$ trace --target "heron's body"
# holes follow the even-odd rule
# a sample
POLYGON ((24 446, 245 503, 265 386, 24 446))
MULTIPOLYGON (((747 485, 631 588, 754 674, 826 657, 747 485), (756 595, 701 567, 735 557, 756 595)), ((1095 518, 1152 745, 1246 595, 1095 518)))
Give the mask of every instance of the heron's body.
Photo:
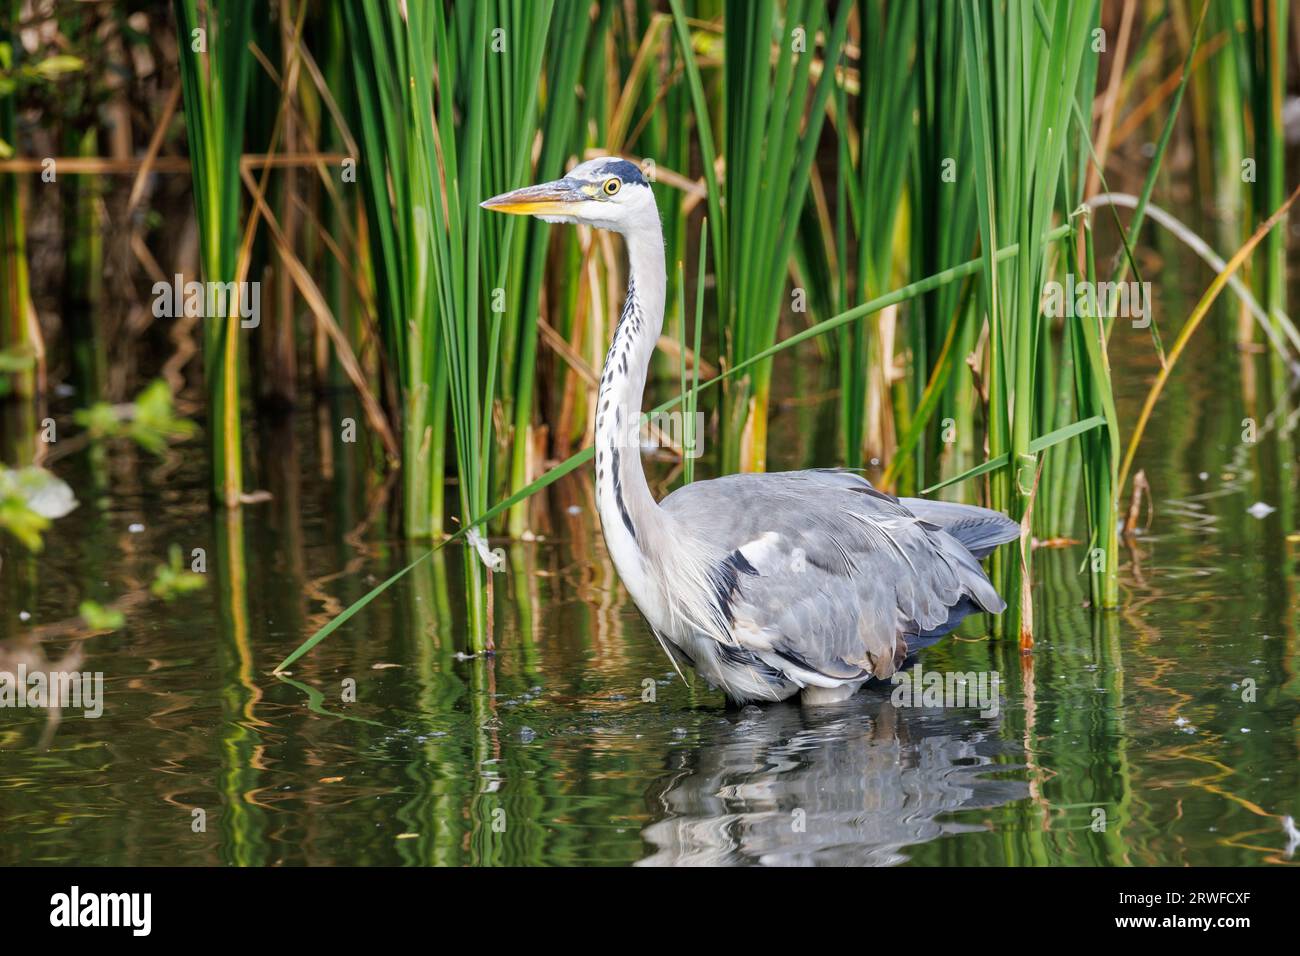
POLYGON ((801 692, 805 703, 833 702, 851 695, 868 679, 889 677, 909 653, 936 640, 972 611, 1001 612, 1005 606, 976 559, 1019 534, 1019 525, 999 513, 969 506, 893 498, 852 472, 830 470, 735 475, 690 484, 655 502, 640 462, 638 433, 646 371, 662 327, 666 277, 661 227, 651 191, 634 165, 623 160, 601 159, 583 163, 562 180, 490 199, 484 206, 614 229, 626 236, 630 283, 624 309, 604 364, 597 401, 595 439, 597 507, 610 555, 627 589, 676 665, 687 664, 735 701, 780 700, 801 692))

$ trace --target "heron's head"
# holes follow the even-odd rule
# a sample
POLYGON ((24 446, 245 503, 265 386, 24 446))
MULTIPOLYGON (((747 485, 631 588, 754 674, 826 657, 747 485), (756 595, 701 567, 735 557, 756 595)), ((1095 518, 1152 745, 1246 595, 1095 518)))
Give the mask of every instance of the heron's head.
POLYGON ((545 221, 587 225, 623 233, 634 223, 649 213, 656 215, 653 195, 648 182, 634 163, 617 157, 602 157, 579 164, 563 178, 550 182, 526 187, 496 196, 481 203, 482 208, 513 214, 533 215, 545 221))

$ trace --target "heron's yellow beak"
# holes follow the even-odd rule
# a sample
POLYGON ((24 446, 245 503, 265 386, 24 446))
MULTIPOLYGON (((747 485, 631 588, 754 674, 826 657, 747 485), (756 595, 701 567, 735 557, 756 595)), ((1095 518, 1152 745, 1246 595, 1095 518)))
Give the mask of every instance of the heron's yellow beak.
POLYGON ((482 208, 517 215, 560 215, 571 214, 573 204, 584 202, 592 198, 577 181, 568 178, 526 187, 496 196, 484 201, 480 204, 482 208))

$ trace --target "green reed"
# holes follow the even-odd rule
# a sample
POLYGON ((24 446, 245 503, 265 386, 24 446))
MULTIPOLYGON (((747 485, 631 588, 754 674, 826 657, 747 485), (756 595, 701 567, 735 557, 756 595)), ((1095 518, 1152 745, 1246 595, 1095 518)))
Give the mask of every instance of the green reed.
MULTIPOLYGON (((499 380, 518 372, 524 380, 508 384, 519 411, 516 444, 523 444, 530 423, 535 321, 521 322, 523 297, 540 284, 541 255, 529 253, 527 225, 512 217, 486 217, 477 205, 486 197, 523 184, 531 177, 529 158, 538 123, 539 77, 555 5, 550 3, 521 5, 503 2, 467 6, 411 5, 404 16, 396 6, 366 6, 349 12, 351 30, 359 39, 354 60, 376 273, 388 314, 385 341, 403 383, 407 533, 418 536, 441 529, 445 421, 449 409, 462 521, 486 510, 493 486, 494 422, 499 380)), ((483 562, 466 561, 471 643, 477 650, 487 645, 490 614, 483 562)), ((565 153, 552 146, 543 164, 558 170, 565 153)), ((558 82, 571 81, 577 56, 561 65, 558 82)), ((568 5, 569 26, 578 29, 568 5)))
MULTIPOLYGON (((979 235, 985 255, 979 297, 988 319, 988 450, 991 457, 1006 455, 1006 465, 989 475, 990 505, 1020 520, 1031 507, 1037 487, 1039 459, 1030 444, 1043 425, 1039 390, 1048 384, 1041 359, 1051 332, 1040 305, 1047 269, 1046 249, 1035 240, 1047 230, 1055 212, 1067 220, 1073 209, 1061 208, 1063 175, 1076 86, 1096 16, 1096 3, 1054 3, 1049 23, 1039 26, 1033 4, 1010 4, 999 8, 968 0, 961 5, 966 82, 971 118, 979 235), (1017 256, 997 265, 992 254, 1006 238, 1016 238, 1020 250, 1017 256)), ((1018 564, 1030 560, 1027 546, 1020 557, 1006 550, 994 556, 995 577, 1013 609, 1019 592, 1018 564)))
MULTIPOLYGON (((894 273, 897 229, 904 217, 905 188, 913 155, 909 145, 919 72, 914 61, 918 23, 917 11, 906 4, 862 0, 857 4, 860 48, 858 93, 851 107, 844 82, 836 84, 836 106, 840 125, 834 245, 840 262, 835 311, 844 311, 852 302, 870 299, 889 288, 894 273), (857 248, 856 261, 850 269, 851 250, 857 248), (856 151, 850 138, 857 135, 856 151)), ((885 457, 890 414, 888 367, 892 360, 880 321, 864 321, 842 328, 839 337, 840 414, 845 465, 860 468, 868 456, 885 457)))
MULTIPOLYGON (((19 173, 0 172, 0 374, 1 398, 7 392, 25 400, 33 394, 34 377, 32 371, 35 355, 28 319, 30 301, 25 219, 19 173)), ((0 34, 0 44, 7 53, 6 73, 21 62, 22 48, 17 32, 22 5, 18 0, 10 0, 6 7, 0 34)), ((0 152, 12 153, 17 140, 16 91, 11 82, 8 89, 0 89, 0 152)))
MULTIPOLYGON (((1251 103, 1256 156, 1259 160, 1260 187, 1256 188, 1257 200, 1253 204, 1255 226, 1262 222, 1281 206, 1286 197, 1285 132, 1282 119, 1282 109, 1286 88, 1289 3, 1285 0, 1264 0, 1251 6, 1248 35, 1251 47, 1250 66, 1251 103)), ((1280 331, 1285 316, 1286 292, 1287 227, 1285 219, 1264 238, 1263 304, 1276 331, 1280 331)), ((1275 398, 1284 394, 1286 378, 1280 355, 1273 351, 1270 355, 1275 398)))
POLYGON ((1241 78, 1249 60, 1249 40, 1246 34, 1244 12, 1248 11, 1250 4, 1230 1, 1210 4, 1206 30, 1211 37, 1222 37, 1223 49, 1208 61, 1198 75, 1206 102, 1204 124, 1208 126, 1210 114, 1214 119, 1214 135, 1208 138, 1211 157, 1197 157, 1207 161, 1212 176, 1214 200, 1221 220, 1217 236, 1221 248, 1233 248, 1245 238, 1242 211, 1248 207, 1243 163, 1251 149, 1248 143, 1250 125, 1247 119, 1249 96, 1243 102, 1241 78))
MULTIPOLYGON (((100 397, 107 375, 107 354, 96 313, 102 303, 104 288, 104 254, 103 227, 99 211, 103 189, 99 177, 83 175, 74 178, 70 184, 71 198, 64 206, 64 227, 69 238, 65 266, 65 286, 63 299, 73 354, 73 373, 79 393, 85 401, 100 397)), ((97 130, 93 128, 69 134, 67 141, 73 155, 89 158, 98 155, 97 130)))
MULTIPOLYGON (((248 44, 252 29, 253 3, 243 0, 205 6, 201 15, 198 0, 174 0, 178 28, 179 58, 195 206, 199 227, 200 260, 204 281, 227 283, 237 280, 242 189, 240 175, 244 123, 253 59, 248 44)), ((238 297, 229 297, 230 317, 208 316, 205 322, 205 369, 208 391, 208 425, 213 492, 226 507, 238 506, 242 490, 238 297)))
MULTIPOLYGON (((542 150, 531 181, 547 181, 563 175, 566 158, 582 148, 583 130, 579 122, 578 101, 570 93, 577 86, 583 67, 589 65, 602 48, 609 17, 604 15, 593 25, 587 5, 579 0, 560 0, 552 14, 549 8, 523 8, 514 35, 525 37, 525 48, 510 57, 496 57, 488 61, 495 75, 496 110, 509 110, 512 104, 515 112, 488 132, 490 148, 511 159, 497 163, 484 183, 485 197, 527 184, 530 177, 527 163, 533 135, 542 132, 542 150), (546 109, 539 116, 538 75, 545 75, 546 109), (547 9, 548 20, 534 14, 547 9), (543 74, 541 58, 547 55, 543 74)), ((508 321, 502 323, 499 391, 504 420, 512 425, 509 454, 509 490, 523 488, 533 476, 529 472, 530 449, 533 447, 537 389, 539 294, 547 272, 548 239, 551 231, 546 223, 514 217, 490 216, 485 224, 490 245, 485 250, 496 261, 496 272, 489 273, 493 295, 499 295, 508 321)), ((527 506, 521 505, 509 514, 509 531, 517 537, 528 528, 527 506)))
MULTIPOLYGON (((917 7, 916 112, 909 190, 911 213, 909 240, 910 269, 913 275, 928 275, 967 259, 976 247, 976 205, 960 14, 942 0, 929 0, 917 7)), ((963 360, 976 350, 982 319, 971 284, 947 285, 921 298, 905 323, 909 356, 905 411, 899 414, 898 440, 886 472, 885 484, 914 491, 934 480, 959 474, 982 457, 982 443, 977 440, 979 397, 963 360)))
MULTIPOLYGON (((710 216, 723 236, 714 235, 714 260, 718 294, 720 352, 729 366, 746 361, 776 341, 791 255, 828 101, 836 79, 835 64, 846 35, 851 5, 842 3, 829 23, 823 3, 791 0, 780 10, 773 0, 727 2, 724 21, 724 151, 727 161, 725 184, 719 197, 710 196, 710 216), (820 77, 812 74, 817 38, 825 30, 820 77)), ((763 360, 748 375, 729 384, 724 403, 722 441, 724 470, 765 470, 772 366, 763 360)), ((706 176, 711 193, 717 189, 710 120, 679 0, 672 3, 681 54, 686 62, 706 176)))
POLYGON ((413 102, 406 26, 394 5, 345 5, 344 10, 351 43, 357 143, 360 149, 357 177, 364 199, 379 330, 400 395, 404 529, 407 535, 418 537, 441 533, 444 519, 443 475, 447 404, 447 370, 437 345, 427 220, 433 195, 428 176, 418 171, 425 158, 418 144, 420 118, 431 115, 413 102), (424 210, 425 224, 417 223, 417 210, 424 210))

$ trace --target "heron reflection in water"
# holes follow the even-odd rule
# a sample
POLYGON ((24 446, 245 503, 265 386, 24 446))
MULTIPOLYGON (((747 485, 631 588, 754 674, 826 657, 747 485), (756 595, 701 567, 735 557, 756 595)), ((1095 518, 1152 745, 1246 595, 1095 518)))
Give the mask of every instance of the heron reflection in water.
POLYGON ((907 848, 945 836, 984 830, 980 824, 953 820, 953 812, 996 807, 1029 797, 1026 781, 992 776, 1015 768, 1018 750, 997 735, 997 721, 971 719, 971 711, 895 707, 887 692, 872 687, 841 707, 803 709, 787 705, 743 708, 707 745, 671 752, 670 769, 646 796, 656 819, 641 832, 650 852, 640 865, 892 865, 908 860, 907 848))

